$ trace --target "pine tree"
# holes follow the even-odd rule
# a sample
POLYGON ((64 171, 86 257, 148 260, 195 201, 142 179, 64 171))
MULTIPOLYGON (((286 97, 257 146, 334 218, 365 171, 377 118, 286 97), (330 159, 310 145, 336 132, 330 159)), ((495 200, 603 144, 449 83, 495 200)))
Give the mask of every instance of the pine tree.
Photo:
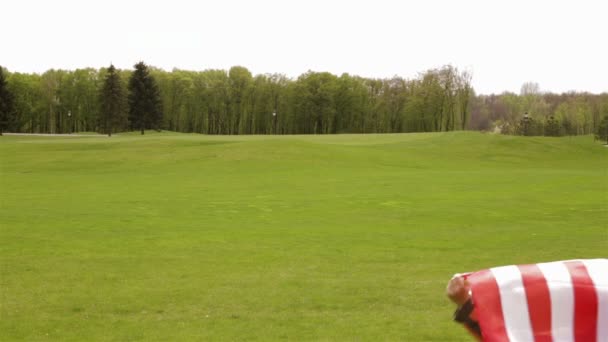
POLYGON ((124 127, 127 121, 126 114, 126 98, 120 77, 113 65, 110 65, 100 94, 100 103, 101 107, 100 120, 100 127, 103 127, 104 132, 111 136, 112 132, 124 127))
POLYGON ((9 91, 5 77, 3 68, 0 65, 0 136, 6 130, 13 128, 16 122, 16 114, 14 104, 14 99, 13 94, 9 91))
POLYGON ((132 130, 140 129, 143 136, 145 128, 153 128, 159 130, 162 122, 162 104, 159 89, 154 79, 150 74, 148 68, 142 61, 135 65, 135 69, 129 81, 129 120, 132 130))
POLYGON ((545 125, 545 135, 548 136, 554 136, 556 137, 561 135, 561 128, 559 120, 555 119, 555 118, 552 114, 547 121, 545 125))

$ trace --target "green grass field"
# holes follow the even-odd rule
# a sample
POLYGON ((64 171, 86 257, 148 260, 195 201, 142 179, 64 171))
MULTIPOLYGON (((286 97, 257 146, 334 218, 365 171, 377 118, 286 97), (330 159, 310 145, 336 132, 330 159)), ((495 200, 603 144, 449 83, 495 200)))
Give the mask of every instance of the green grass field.
POLYGON ((453 307, 444 296, 444 287, 452 274, 500 265, 577 258, 606 257, 608 249, 608 150, 590 137, 528 138, 464 132, 437 134, 308 136, 208 136, 151 132, 146 135, 129 134, 107 137, 0 137, 1 187, 0 218, 0 341, 23 340, 126 341, 137 340, 327 340, 470 341, 463 329, 451 321, 453 307))

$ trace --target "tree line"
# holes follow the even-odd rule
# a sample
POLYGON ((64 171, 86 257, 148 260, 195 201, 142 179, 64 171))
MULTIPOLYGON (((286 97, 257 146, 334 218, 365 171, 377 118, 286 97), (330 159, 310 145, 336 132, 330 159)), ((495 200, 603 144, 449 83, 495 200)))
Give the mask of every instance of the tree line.
POLYGON ((477 130, 495 130, 507 134, 540 135, 588 134, 598 130, 602 117, 608 116, 608 94, 567 93, 561 94, 542 93, 535 83, 524 84, 521 94, 476 95, 471 85, 471 74, 449 65, 423 72, 413 79, 405 79, 397 76, 385 79, 374 79, 345 74, 339 76, 326 72, 307 72, 294 79, 281 74, 253 75, 246 67, 236 66, 226 70, 191 71, 175 69, 169 72, 139 63, 131 70, 118 70, 112 66, 100 69, 50 70, 42 74, 11 73, 5 70, 3 77, 7 94, 11 94, 12 111, 2 123, 3 130, 36 133, 66 133, 80 131, 92 131, 108 133, 132 130, 159 129, 208 134, 312 134, 430 132, 470 129, 477 130))
POLYGON ((138 63, 134 71, 116 69, 112 66, 100 69, 50 70, 42 74, 7 73, 7 89, 13 94, 14 116, 5 129, 18 132, 43 133, 64 133, 80 131, 113 132, 131 130, 155 129, 210 134, 314 134, 415 132, 446 131, 465 128, 469 115, 469 103, 473 94, 470 74, 449 66, 426 71, 417 78, 409 80, 399 77, 387 79, 371 79, 345 74, 337 76, 327 72, 308 72, 294 79, 278 74, 253 75, 248 69, 238 66, 225 70, 186 71, 177 69, 168 72, 138 63))
MULTIPOLYGON (((608 93, 594 94, 579 92, 571 92, 559 94, 541 92, 538 83, 528 82, 523 85, 519 94, 507 92, 501 94, 483 95, 476 96, 471 102, 471 119, 469 128, 473 130, 494 130, 501 133, 531 136, 536 135, 552 136, 598 134, 608 122, 608 93)), ((597 136, 605 140, 605 133, 597 136)))

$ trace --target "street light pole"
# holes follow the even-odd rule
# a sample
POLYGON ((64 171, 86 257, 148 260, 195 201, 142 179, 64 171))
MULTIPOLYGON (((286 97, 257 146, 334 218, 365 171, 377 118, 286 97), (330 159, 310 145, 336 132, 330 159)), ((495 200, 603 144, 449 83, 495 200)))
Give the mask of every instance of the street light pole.
POLYGON ((71 112, 69 109, 67 114, 68 116, 68 133, 71 134, 72 132, 72 125, 71 116, 71 112))

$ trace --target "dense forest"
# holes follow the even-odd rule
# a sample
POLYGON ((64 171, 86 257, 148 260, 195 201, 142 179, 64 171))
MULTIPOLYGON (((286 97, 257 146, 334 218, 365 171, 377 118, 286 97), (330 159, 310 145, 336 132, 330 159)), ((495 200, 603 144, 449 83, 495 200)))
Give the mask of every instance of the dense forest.
POLYGON ((50 70, 42 74, 30 74, 2 71, 7 90, 11 95, 12 116, 4 121, 4 131, 39 133, 68 133, 82 131, 103 132, 154 129, 211 134, 306 134, 428 132, 470 129, 527 135, 572 135, 596 132, 602 119, 608 115, 608 94, 569 93, 561 94, 543 93, 535 83, 524 83, 520 94, 476 95, 471 85, 471 74, 449 65, 423 72, 413 79, 395 77, 388 79, 373 79, 345 74, 338 76, 325 72, 308 72, 294 79, 278 74, 254 75, 247 69, 238 65, 227 70, 188 71, 175 69, 169 72, 138 63, 134 71, 111 68, 66 70, 50 70))

